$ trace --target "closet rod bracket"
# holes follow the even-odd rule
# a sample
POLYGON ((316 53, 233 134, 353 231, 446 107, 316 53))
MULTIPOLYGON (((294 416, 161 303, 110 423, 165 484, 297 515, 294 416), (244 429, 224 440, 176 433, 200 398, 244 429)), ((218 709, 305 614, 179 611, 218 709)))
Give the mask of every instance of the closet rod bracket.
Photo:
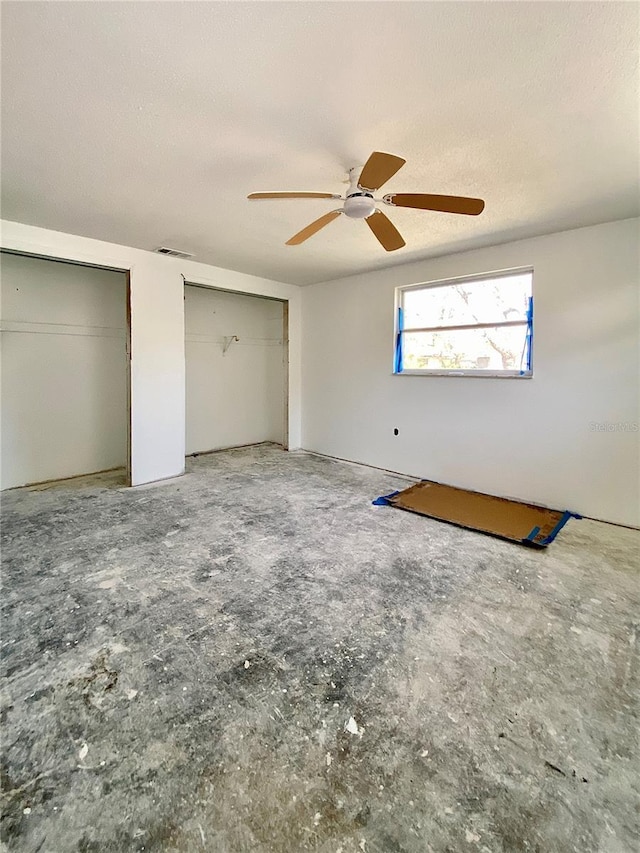
POLYGON ((239 338, 236 334, 231 336, 225 336, 223 346, 223 356, 227 352, 232 342, 239 342, 239 338))

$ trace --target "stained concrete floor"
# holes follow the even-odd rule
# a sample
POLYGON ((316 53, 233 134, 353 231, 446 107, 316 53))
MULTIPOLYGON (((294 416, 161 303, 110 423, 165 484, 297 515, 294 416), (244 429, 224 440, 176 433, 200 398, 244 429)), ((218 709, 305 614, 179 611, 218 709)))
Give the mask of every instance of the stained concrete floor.
POLYGON ((589 521, 571 521, 548 551, 535 551, 390 508, 370 506, 372 498, 404 485, 404 480, 381 472, 263 446, 192 459, 188 476, 163 485, 126 491, 110 475, 3 494, 3 791, 2 850, 50 853, 128 851, 251 851, 357 853, 630 851, 638 849, 638 532, 589 521))

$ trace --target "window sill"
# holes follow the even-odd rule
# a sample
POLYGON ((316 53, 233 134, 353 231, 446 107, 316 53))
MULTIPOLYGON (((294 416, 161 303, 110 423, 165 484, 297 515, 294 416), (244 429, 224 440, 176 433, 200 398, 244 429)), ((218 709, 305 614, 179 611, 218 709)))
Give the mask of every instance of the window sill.
POLYGON ((525 379, 533 379, 533 371, 521 373, 520 371, 498 371, 476 370, 412 370, 408 369, 401 372, 394 372, 393 376, 404 376, 408 375, 415 376, 458 377, 477 378, 525 379))

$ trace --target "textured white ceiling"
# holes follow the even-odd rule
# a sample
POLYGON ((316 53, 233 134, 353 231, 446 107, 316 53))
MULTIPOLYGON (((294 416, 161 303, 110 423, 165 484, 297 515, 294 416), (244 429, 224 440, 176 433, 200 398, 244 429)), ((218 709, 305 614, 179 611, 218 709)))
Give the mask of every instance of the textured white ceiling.
POLYGON ((2 140, 3 218, 146 249, 163 244, 191 251, 201 261, 300 285, 458 250, 636 215, 639 210, 638 30, 640 7, 637 3, 197 2, 112 3, 2 2, 2 140), (285 189, 344 192, 347 168, 364 162, 373 149, 405 156, 406 165, 383 190, 476 195, 487 200, 484 214, 473 217, 384 208, 406 239, 407 247, 388 255, 363 223, 342 217, 300 247, 283 245, 296 231, 337 205, 325 200, 246 201, 248 192, 285 189))

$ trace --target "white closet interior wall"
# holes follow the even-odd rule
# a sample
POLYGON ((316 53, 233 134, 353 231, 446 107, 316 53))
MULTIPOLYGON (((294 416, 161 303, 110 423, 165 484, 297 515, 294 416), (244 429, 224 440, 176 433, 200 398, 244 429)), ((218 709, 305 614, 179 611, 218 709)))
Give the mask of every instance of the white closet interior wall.
POLYGON ((127 336, 126 273, 6 253, 1 255, 1 367, 2 489, 126 466, 127 458, 127 336))
POLYGON ((283 303, 275 300, 190 285, 185 285, 186 376, 186 454, 268 441, 282 444, 285 439, 285 367, 286 349, 283 339, 283 303))

